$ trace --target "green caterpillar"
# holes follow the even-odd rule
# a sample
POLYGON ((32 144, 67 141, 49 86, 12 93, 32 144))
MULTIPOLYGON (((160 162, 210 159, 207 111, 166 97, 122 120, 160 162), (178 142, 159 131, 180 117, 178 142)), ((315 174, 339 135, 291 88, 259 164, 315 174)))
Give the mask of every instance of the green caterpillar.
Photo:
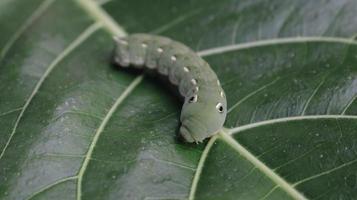
POLYGON ((179 93, 185 98, 180 117, 181 122, 180 133, 187 142, 200 142, 209 137, 217 133, 223 126, 227 112, 227 106, 225 94, 216 75, 207 62, 206 62, 199 56, 189 48, 183 44, 165 37, 146 34, 134 34, 127 37, 115 38, 114 62, 122 67, 132 66, 138 68, 147 68, 156 70, 160 74, 167 76, 170 82, 178 86, 179 93))

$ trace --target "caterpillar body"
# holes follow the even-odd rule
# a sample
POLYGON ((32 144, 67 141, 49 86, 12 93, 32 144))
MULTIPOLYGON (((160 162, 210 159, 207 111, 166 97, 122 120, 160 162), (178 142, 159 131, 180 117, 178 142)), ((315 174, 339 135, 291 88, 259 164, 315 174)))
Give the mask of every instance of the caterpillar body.
POLYGON ((180 133, 187 142, 200 142, 218 132, 223 126, 227 112, 227 104, 225 94, 215 73, 206 61, 205 61, 187 46, 179 42, 170 39, 166 37, 146 34, 133 34, 126 37, 115 37, 114 62, 122 67, 127 67, 132 66, 136 68, 147 68, 155 70, 160 74, 168 77, 169 81, 178 87, 179 93, 185 98, 180 117, 181 124, 180 129, 180 133))

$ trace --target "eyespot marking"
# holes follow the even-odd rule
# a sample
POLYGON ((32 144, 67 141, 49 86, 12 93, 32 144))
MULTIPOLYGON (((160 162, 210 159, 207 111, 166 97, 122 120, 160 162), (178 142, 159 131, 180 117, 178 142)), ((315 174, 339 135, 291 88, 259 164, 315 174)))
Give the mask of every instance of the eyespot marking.
POLYGON ((147 44, 146 43, 142 43, 141 45, 143 48, 147 48, 147 44))
POLYGON ((176 56, 172 55, 174 56, 171 56, 171 60, 175 62, 177 60, 176 56))
POLYGON ((191 83, 194 85, 197 85, 197 80, 195 79, 191 79, 191 83))
POLYGON ((183 68, 185 72, 189 72, 189 68, 187 67, 183 67, 183 68))
POLYGON ((218 112, 222 113, 223 112, 223 108, 222 103, 218 103, 216 106, 216 110, 217 108, 218 112))
POLYGON ((189 102, 192 103, 197 102, 198 96, 196 95, 194 95, 190 97, 189 102))
POLYGON ((158 49, 157 47, 157 52, 162 53, 163 51, 163 49, 159 47, 158 49))

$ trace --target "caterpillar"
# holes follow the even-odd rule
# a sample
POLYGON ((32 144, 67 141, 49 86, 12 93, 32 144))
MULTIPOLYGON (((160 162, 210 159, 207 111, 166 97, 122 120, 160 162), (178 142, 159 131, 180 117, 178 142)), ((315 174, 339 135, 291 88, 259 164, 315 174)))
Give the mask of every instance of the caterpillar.
POLYGON ((179 92, 184 98, 184 103, 182 107, 180 119, 181 123, 179 131, 183 138, 188 142, 201 142, 206 138, 210 137, 218 132, 223 126, 227 112, 227 104, 225 94, 215 73, 206 61, 205 61, 187 46, 181 43, 162 36, 138 33, 123 37, 114 37, 115 41, 115 46, 113 56, 114 63, 122 67, 148 68, 162 75, 167 76, 170 82, 177 86, 179 92))

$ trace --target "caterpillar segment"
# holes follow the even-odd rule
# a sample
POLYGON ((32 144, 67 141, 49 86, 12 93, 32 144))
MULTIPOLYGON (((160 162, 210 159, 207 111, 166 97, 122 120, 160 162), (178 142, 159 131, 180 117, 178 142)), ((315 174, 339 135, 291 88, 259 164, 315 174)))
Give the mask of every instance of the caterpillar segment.
POLYGON ((210 137, 218 132, 223 126, 227 112, 227 104, 225 94, 215 73, 206 61, 205 61, 187 46, 181 43, 165 37, 147 34, 134 34, 121 38, 115 37, 114 62, 122 67, 129 67, 154 69, 157 73, 168 77, 169 81, 177 86, 178 91, 184 98, 180 119, 181 122, 180 133, 187 142, 201 142, 206 138, 210 137))

